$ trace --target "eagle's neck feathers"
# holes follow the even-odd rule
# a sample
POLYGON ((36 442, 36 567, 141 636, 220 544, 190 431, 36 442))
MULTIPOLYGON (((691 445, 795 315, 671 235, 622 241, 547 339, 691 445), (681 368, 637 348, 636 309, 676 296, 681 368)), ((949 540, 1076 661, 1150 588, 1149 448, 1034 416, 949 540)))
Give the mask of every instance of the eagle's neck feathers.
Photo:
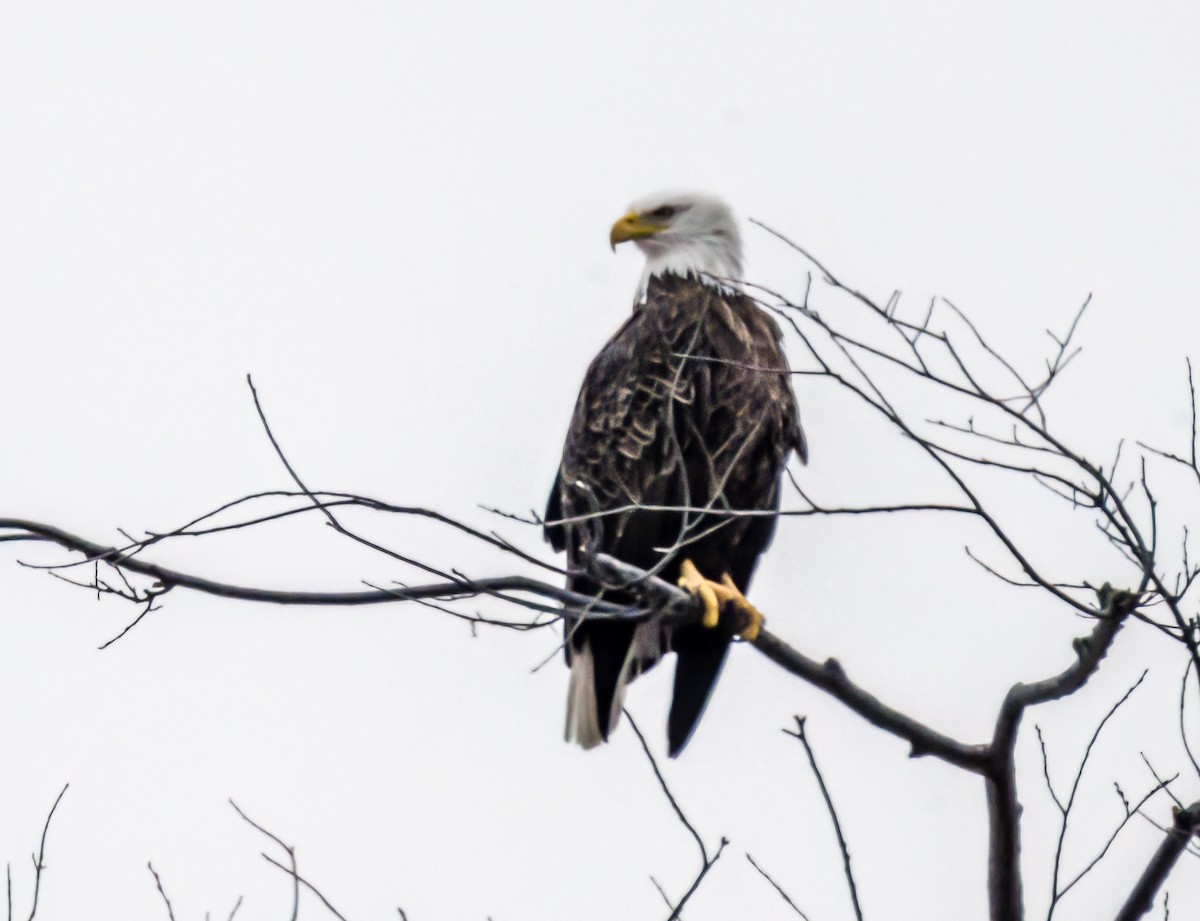
POLYGON ((667 274, 683 277, 692 275, 704 283, 718 288, 723 291, 739 291, 742 274, 742 262, 739 242, 722 233, 669 240, 661 239, 638 240, 638 244, 646 256, 646 265, 634 302, 641 303, 645 299, 651 278, 667 274))

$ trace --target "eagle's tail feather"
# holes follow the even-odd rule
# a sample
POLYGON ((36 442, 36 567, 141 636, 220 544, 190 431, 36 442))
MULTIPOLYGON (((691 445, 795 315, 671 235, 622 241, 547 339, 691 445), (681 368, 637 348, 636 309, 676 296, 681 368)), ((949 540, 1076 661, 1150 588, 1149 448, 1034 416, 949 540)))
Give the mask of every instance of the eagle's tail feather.
POLYGON ((657 624, 645 623, 640 625, 606 624, 598 631, 594 624, 580 646, 572 655, 565 735, 567 741, 575 741, 588 750, 606 740, 619 723, 627 687, 640 673, 653 665, 662 655, 660 633, 657 624))
POLYGON ((697 625, 677 630, 670 642, 677 655, 672 701, 668 719, 668 748, 670 757, 677 757, 687 744, 702 716, 720 674, 730 643, 728 637, 718 630, 704 628, 697 625))
POLYGON ((595 664, 590 645, 585 641, 582 647, 574 652, 571 664, 566 720, 565 737, 567 742, 576 741, 585 749, 590 749, 603 742, 604 736, 600 730, 596 701, 595 664))

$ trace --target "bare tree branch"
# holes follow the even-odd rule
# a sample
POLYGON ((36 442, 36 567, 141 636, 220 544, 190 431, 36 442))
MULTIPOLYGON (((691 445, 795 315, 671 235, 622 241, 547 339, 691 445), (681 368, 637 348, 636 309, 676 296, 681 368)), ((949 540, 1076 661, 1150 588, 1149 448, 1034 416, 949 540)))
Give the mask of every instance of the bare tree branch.
MULTIPOLYGON (((46 840, 51 821, 65 793, 69 787, 69 783, 66 783, 56 798, 48 814, 42 830, 38 853, 33 859, 35 874, 33 899, 28 921, 32 921, 36 915, 38 906, 42 873, 45 868, 45 852, 46 840)), ((9 882, 10 890, 10 916, 11 914, 11 878, 9 882)))
POLYGON ((303 886, 320 900, 328 911, 341 921, 348 921, 312 883, 297 873, 294 866, 289 868, 265 853, 260 855, 269 863, 295 879, 297 883, 303 886))
POLYGON ((843 862, 844 871, 855 915, 858 921, 863 921, 863 916, 851 864, 851 858, 836 810, 822 774, 817 764, 814 753, 806 733, 806 717, 795 716, 797 727, 794 732, 785 730, 786 733, 795 737, 801 742, 825 803, 828 812, 832 821, 843 862))
POLYGON ((170 921, 175 921, 175 917, 172 905, 165 891, 159 874, 153 867, 151 862, 147 862, 147 867, 153 876, 156 884, 156 887, 166 907, 170 921))
MULTIPOLYGON (((290 871, 284 868, 293 877, 293 903, 291 921, 296 921, 299 909, 299 899, 301 880, 297 872, 295 849, 277 836, 248 817, 231 798, 229 804, 245 822, 278 845, 288 854, 290 865, 290 871)), ((267 855, 263 854, 264 859, 273 862, 267 855)))
POLYGON ((1099 595, 1105 611, 1089 636, 1075 640, 1076 661, 1060 674, 1035 683, 1014 685, 1004 699, 989 748, 985 774, 989 822, 989 896, 993 921, 1022 918, 1023 899, 1020 869, 1020 807, 1017 796, 1015 764, 1015 746, 1020 722, 1026 708, 1066 696, 1080 689, 1096 671, 1137 599, 1132 593, 1113 590, 1106 585, 1099 595))
POLYGON ((709 860, 707 849, 701 837, 695 828, 686 817, 670 789, 648 745, 644 736, 630 712, 623 707, 623 713, 636 736, 662 790, 676 816, 695 841, 699 849, 702 862, 706 864, 709 860))
POLYGON ((808 917, 793 901, 787 893, 754 859, 748 852, 745 855, 748 861, 761 876, 772 886, 791 909, 805 921, 811 921, 808 917))
POLYGON ((1111 834, 1097 855, 1073 878, 1062 889, 1060 896, 1064 895, 1097 866, 1100 861, 1104 858, 1119 835, 1133 816, 1140 814, 1142 808, 1157 794, 1165 790, 1167 784, 1171 783, 1178 775, 1171 778, 1154 787, 1140 798, 1132 807, 1126 805, 1126 814, 1111 834))
POLYGON ((988 746, 961 743, 925 725, 889 706, 850 680, 839 662, 833 658, 819 663, 764 629, 752 645, 769 659, 789 672, 826 692, 872 724, 907 741, 911 745, 910 757, 932 756, 975 773, 984 773, 988 760, 988 746))
POLYGON ((1175 809, 1173 825, 1152 857, 1124 905, 1115 917, 1115 921, 1135 921, 1152 910, 1154 897, 1193 837, 1200 833, 1200 802, 1196 802, 1186 809, 1175 809))
POLYGON ((702 838, 694 827, 686 817, 670 789, 642 733, 628 710, 622 711, 638 739, 644 753, 651 766, 660 787, 676 816, 695 841, 701 853, 701 868, 688 889, 678 903, 672 904, 666 893, 652 876, 651 880, 667 903, 671 911, 667 921, 681 921, 681 911, 697 890, 708 873, 719 859, 728 843, 727 839, 722 837, 714 854, 710 857, 702 838))
MULTIPOLYGON (((1046 920, 1051 921, 1060 899, 1102 859, 1115 837, 1115 832, 1098 857, 1064 887, 1059 887, 1061 865, 1065 840, 1071 814, 1091 754, 1103 730, 1109 721, 1143 682, 1148 672, 1144 670, 1136 681, 1109 710, 1099 722, 1087 744, 1075 774, 1066 802, 1060 805, 1061 817, 1060 828, 1056 844, 1051 882, 1051 897, 1046 920)), ((1126 803, 1126 816, 1117 830, 1117 834, 1133 814, 1126 803)), ((1156 792, 1166 784, 1161 784, 1139 803, 1139 808, 1156 792)))
POLYGON ((350 606, 396 602, 409 600, 472 597, 482 594, 522 592, 553 599, 568 605, 593 606, 592 616, 601 617, 608 613, 628 613, 627 606, 596 602, 589 597, 523 575, 474 580, 457 580, 413 587, 361 592, 301 592, 240 586, 185 573, 144 561, 116 548, 93 542, 51 525, 20 519, 0 518, 0 529, 22 532, 9 538, 31 536, 85 554, 90 561, 98 561, 151 579, 162 587, 155 592, 162 594, 173 588, 182 588, 231 599, 285 605, 316 606, 350 606))

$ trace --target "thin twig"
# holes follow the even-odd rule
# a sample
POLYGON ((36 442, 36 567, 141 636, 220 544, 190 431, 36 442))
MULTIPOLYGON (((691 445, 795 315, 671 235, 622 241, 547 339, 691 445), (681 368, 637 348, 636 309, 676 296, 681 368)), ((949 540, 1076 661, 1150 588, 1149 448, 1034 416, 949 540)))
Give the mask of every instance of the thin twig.
POLYGON ((793 901, 787 893, 754 859, 748 852, 745 855, 748 861, 754 868, 777 892, 789 907, 798 915, 806 921, 811 921, 808 917, 793 901))
MULTIPOLYGON (((1061 806, 1061 821, 1056 845, 1051 882, 1051 897, 1046 920, 1051 921, 1059 901, 1104 855, 1108 849, 1107 845, 1098 857, 1064 888, 1059 888, 1060 871, 1066 834, 1071 813, 1091 754, 1103 730, 1109 721, 1140 686, 1148 674, 1146 669, 1108 711, 1099 722, 1087 744, 1077 769, 1066 803, 1061 806)), ((1118 832, 1123 828, 1129 817, 1128 811, 1125 819, 1118 828, 1118 832)))
MULTIPOLYGON (((297 867, 294 848, 286 843, 276 835, 249 818, 233 800, 229 798, 228 802, 241 818, 248 824, 282 848, 288 855, 291 863, 290 874, 293 879, 293 904, 291 921, 296 921, 299 907, 299 896, 301 879, 297 872, 297 867)), ((263 858, 270 860, 264 853, 263 858)))
POLYGON ((69 787, 69 783, 66 783, 56 798, 47 816, 42 831, 38 853, 34 860, 35 877, 32 907, 29 916, 29 921, 33 921, 37 911, 40 892, 40 885, 42 873, 45 868, 45 849, 47 836, 51 821, 65 793, 69 787))
POLYGON ((718 847, 711 859, 705 863, 693 881, 691 885, 669 916, 665 921, 680 921, 682 910, 695 893, 707 875, 722 855, 729 842, 726 838, 722 837, 719 842, 718 847))
POLYGON ((158 873, 153 867, 151 862, 147 862, 147 866, 154 878, 157 889, 166 907, 170 921, 175 921, 172 905, 165 891, 160 877, 158 873))
POLYGON ((328 911, 341 921, 347 920, 312 883, 305 878, 296 873, 295 869, 287 867, 267 854, 260 854, 267 862, 288 874, 294 876, 297 882, 306 888, 321 901, 328 911))
POLYGON ((1123 907, 1116 916, 1115 921, 1136 921, 1151 910, 1154 898, 1190 841, 1200 830, 1200 801, 1183 810, 1176 809, 1173 824, 1150 860, 1123 907))
POLYGON ((638 740, 646 757, 650 764, 661 789, 678 819, 695 841, 700 851, 701 858, 703 863, 709 863, 709 858, 707 849, 700 835, 685 815, 671 791, 649 747, 643 734, 629 711, 623 708, 623 712, 638 740))
POLYGON ((806 735, 806 717, 795 716, 797 727, 795 731, 784 730, 787 734, 795 737, 801 742, 832 821, 842 858, 845 875, 855 916, 860 921, 864 920, 852 869, 849 849, 832 799, 816 761, 815 755, 806 735))

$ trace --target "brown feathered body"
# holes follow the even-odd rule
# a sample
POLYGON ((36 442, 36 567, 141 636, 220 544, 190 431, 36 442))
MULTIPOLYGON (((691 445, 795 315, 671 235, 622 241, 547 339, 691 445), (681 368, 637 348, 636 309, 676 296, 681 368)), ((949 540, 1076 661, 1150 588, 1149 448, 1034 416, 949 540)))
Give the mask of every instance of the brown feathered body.
MULTIPOLYGON (((706 577, 718 580, 725 572, 746 593, 758 560, 774 533, 783 473, 792 450, 805 460, 806 446, 777 323, 745 295, 689 276, 665 274, 649 278, 645 299, 589 366, 572 418, 557 479, 548 504, 546 533, 556 549, 566 549, 571 570, 583 572, 588 553, 602 552, 675 582, 684 559, 691 559, 706 577)), ((694 731, 720 672, 731 638, 727 631, 694 625, 673 628, 586 619, 567 622, 566 655, 573 668, 567 732, 587 747, 605 739, 618 721, 625 686, 669 650, 678 657, 668 731, 670 755, 677 755, 694 731)), ((569 578, 570 589, 615 600, 632 599, 579 573, 569 578)))

